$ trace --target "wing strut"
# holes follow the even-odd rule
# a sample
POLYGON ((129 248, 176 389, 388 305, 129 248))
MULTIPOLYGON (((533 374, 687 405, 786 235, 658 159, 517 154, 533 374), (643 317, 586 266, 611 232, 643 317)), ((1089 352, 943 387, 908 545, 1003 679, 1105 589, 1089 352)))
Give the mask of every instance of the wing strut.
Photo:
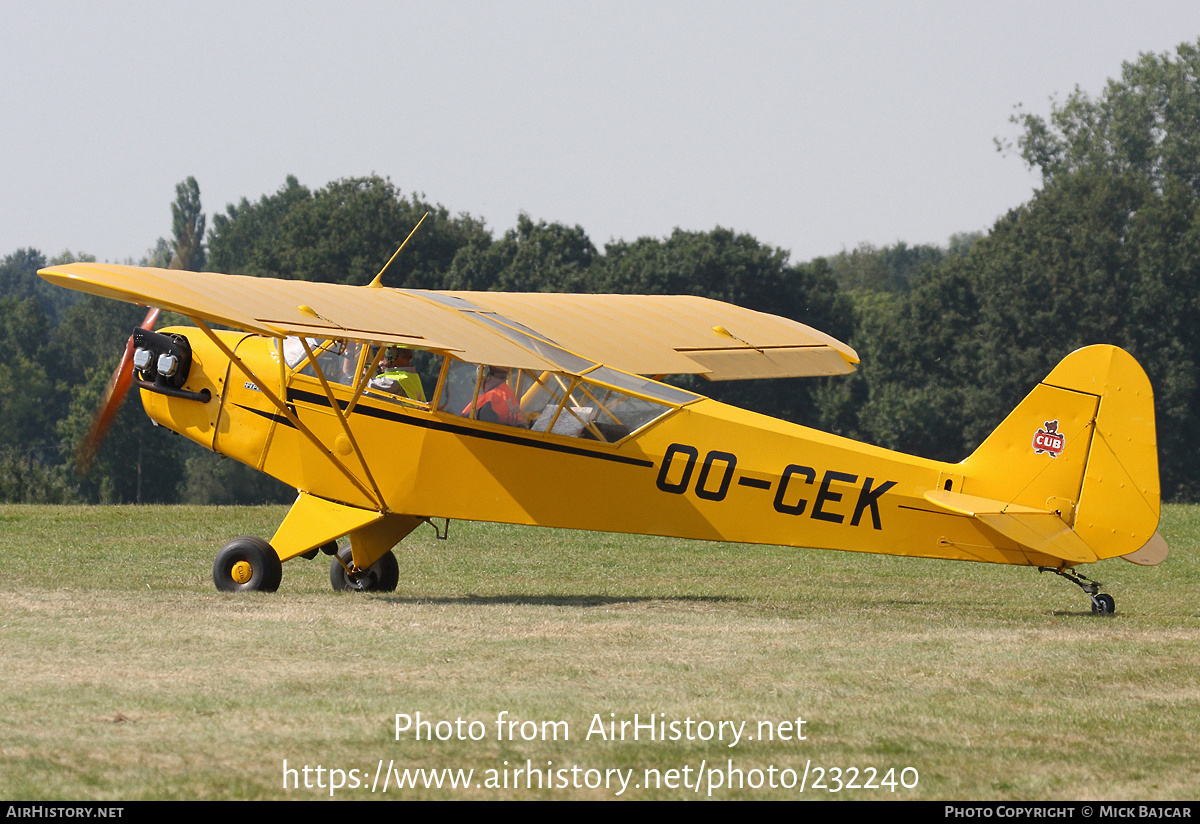
POLYGON ((365 457, 362 452, 343 412, 330 387, 316 358, 305 337, 301 336, 300 341, 319 380, 332 409, 337 416, 343 432, 346 436, 375 494, 376 501, 383 503, 383 496, 369 469, 365 457))
POLYGON ((265 382, 258 378, 254 373, 211 329, 204 321, 197 317, 189 317, 191 321, 197 325, 246 377, 257 385, 263 393, 290 422, 325 455, 338 470, 365 496, 375 502, 381 512, 384 508, 384 502, 380 496, 364 486, 351 470, 341 462, 299 418, 288 406, 269 389, 265 382))
MULTIPOLYGON (((385 352, 385 346, 375 346, 375 352, 370 361, 369 365, 366 365, 366 356, 370 347, 364 346, 363 357, 358 365, 361 370, 359 379, 354 392, 345 410, 345 415, 349 417, 369 383, 371 375, 375 372, 385 352)), ((281 380, 281 385, 285 385, 281 380)))

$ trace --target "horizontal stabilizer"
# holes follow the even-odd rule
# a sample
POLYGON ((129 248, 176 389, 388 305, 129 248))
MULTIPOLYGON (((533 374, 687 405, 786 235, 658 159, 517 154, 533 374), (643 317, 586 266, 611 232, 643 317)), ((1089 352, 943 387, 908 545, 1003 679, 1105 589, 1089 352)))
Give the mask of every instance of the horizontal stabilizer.
POLYGON ((1013 541, 1028 549, 1073 563, 1090 563, 1098 560, 1096 553, 1075 533, 1058 512, 1014 504, 1001 501, 944 490, 934 489, 926 492, 924 496, 927 501, 945 510, 974 518, 1013 541))
POLYGON ((1139 565, 1148 566, 1154 566, 1162 562, 1167 557, 1169 550, 1167 543, 1160 533, 1155 532, 1151 539, 1142 547, 1134 552, 1121 556, 1126 560, 1139 565))

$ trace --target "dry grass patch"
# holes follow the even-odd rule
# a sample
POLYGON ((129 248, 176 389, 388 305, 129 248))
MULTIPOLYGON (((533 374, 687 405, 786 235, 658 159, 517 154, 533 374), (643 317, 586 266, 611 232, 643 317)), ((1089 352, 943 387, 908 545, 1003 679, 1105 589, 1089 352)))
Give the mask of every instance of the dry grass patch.
MULTIPOLYGON (((1200 732, 1200 621, 1195 600, 1200 507, 1170 507, 1163 525, 1174 555, 1156 570, 1109 561, 1094 570, 1118 600, 1117 616, 1093 618, 1081 593, 1057 579, 1024 569, 454 523, 447 543, 419 531, 402 545, 400 589, 394 594, 361 597, 328 590, 327 560, 288 563, 279 593, 232 595, 213 591, 210 568, 217 547, 236 534, 269 534, 283 514, 280 508, 0 507, 4 578, 0 597, 0 792, 6 798, 328 798, 317 790, 283 791, 282 763, 373 771, 381 759, 403 767, 492 769, 526 764, 643 770, 734 763, 739 767, 916 767, 921 783, 897 796, 932 799, 1195 798, 1195 741, 1200 732), (806 741, 669 742, 583 740, 594 715, 620 720, 654 713, 672 720, 784 721, 804 716, 806 741), (483 741, 395 741, 393 716, 418 711, 431 720, 481 720, 488 729, 483 741), (501 710, 512 720, 568 721, 570 741, 496 741, 494 721, 501 710)), ((613 797, 606 790, 487 790, 415 790, 375 797, 613 797)), ((717 797, 798 797, 796 790, 721 790, 717 797)), ((626 797, 688 797, 691 791, 642 788, 626 797)), ((883 798, 889 792, 856 790, 840 797, 883 798)), ((361 788, 342 797, 373 797, 361 788)))

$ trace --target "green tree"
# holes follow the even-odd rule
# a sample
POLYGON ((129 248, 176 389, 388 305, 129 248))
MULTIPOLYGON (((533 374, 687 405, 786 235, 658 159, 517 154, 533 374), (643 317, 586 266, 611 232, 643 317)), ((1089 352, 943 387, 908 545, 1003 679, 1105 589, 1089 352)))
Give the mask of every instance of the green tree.
POLYGON ((173 231, 173 252, 168 268, 195 271, 203 270, 206 256, 203 244, 206 220, 202 211, 199 186, 195 178, 189 176, 185 181, 176 185, 176 200, 171 204, 173 231))
POLYGON ((35 297, 22 299, 0 298, 0 445, 35 457, 38 462, 56 462, 56 445, 55 422, 65 410, 67 394, 66 386, 58 373, 57 348, 49 321, 35 297))
POLYGON ((139 266, 159 268, 169 268, 174 256, 172 244, 165 237, 159 237, 153 247, 149 248, 138 262, 139 266))
POLYGON ((228 505, 237 504, 247 504, 292 503, 296 497, 296 490, 280 481, 241 463, 201 448, 197 445, 187 451, 184 474, 179 491, 179 498, 183 503, 228 505))
MULTIPOLYGON (((688 232, 677 229, 667 239, 642 238, 632 242, 618 241, 607 245, 605 255, 594 264, 589 291, 641 294, 689 294, 712 298, 799 321, 845 341, 853 333, 854 317, 850 300, 839 291, 827 261, 821 258, 804 265, 791 265, 787 251, 763 244, 749 234, 741 234, 719 227, 708 232, 688 232)), ((723 401, 771 415, 814 425, 821 425, 824 414, 815 401, 815 395, 822 382, 809 379, 715 382, 691 377, 677 381, 681 385, 723 401)))
POLYGON ((65 466, 47 464, 38 459, 33 451, 16 448, 0 447, 0 501, 19 503, 35 503, 48 504, 69 503, 76 500, 76 485, 65 466))
POLYGON ((58 265, 80 261, 93 261, 94 257, 65 251, 59 256, 48 261, 42 253, 33 249, 20 249, 5 257, 0 264, 0 297, 12 297, 18 300, 33 297, 52 323, 56 323, 66 309, 80 298, 78 293, 52 285, 37 275, 38 270, 49 265, 58 265))
POLYGON ((1200 469, 1192 458, 1200 448, 1200 395, 1196 379, 1200 350, 1200 48, 1185 43, 1175 55, 1144 55, 1095 99, 1078 90, 1045 119, 1021 113, 1016 119, 1024 131, 1017 143, 1026 162, 1042 172, 1043 188, 1027 203, 1003 217, 963 255, 946 261, 928 273, 894 311, 863 322, 863 342, 855 341, 865 359, 866 396, 857 426, 880 443, 935 457, 957 459, 978 444, 1031 387, 1071 350, 1093 343, 1112 343, 1128 349, 1146 368, 1155 391, 1162 487, 1166 498, 1200 497, 1200 469))
MULTIPOLYGON (((1024 113, 1015 118, 1024 130, 1018 142, 1024 160, 1043 175, 1043 191, 1016 220, 1029 225, 1017 241, 1038 254, 1017 255, 1007 242, 1009 233, 1021 231, 1015 225, 998 238, 997 260, 1017 264, 1030 294, 1039 293, 1043 306, 1030 318, 1009 289, 990 317, 993 329, 1016 322, 1026 351, 1037 333, 1060 348, 1102 340, 1122 345, 1138 357, 1149 374, 1155 390, 1163 489, 1167 497, 1200 497, 1200 471, 1191 457, 1200 447, 1200 394, 1196 376, 1200 358, 1200 42, 1180 44, 1175 54, 1147 54, 1123 66, 1120 78, 1110 80, 1099 98, 1077 90, 1046 119, 1024 113)), ((1026 374, 1041 364, 1028 353, 1018 367, 1026 374)))
POLYGON ((365 285, 372 280, 427 211, 431 215, 386 272, 383 285, 395 287, 439 288, 457 252, 472 242, 485 247, 491 239, 482 222, 467 215, 452 216, 443 206, 430 204, 418 195, 403 196, 390 181, 375 177, 338 180, 312 193, 290 175, 283 189, 252 204, 244 198, 238 205, 230 205, 224 215, 215 215, 209 238, 209 263, 215 270, 250 275, 365 285))
MULTIPOLYGON (((908 246, 904 241, 893 245, 881 248, 865 243, 850 252, 843 251, 829 260, 832 272, 840 287, 846 290, 861 290, 873 292, 908 292, 924 273, 941 262, 949 251, 933 245, 908 246)), ((963 254, 973 241, 970 235, 959 234, 951 238, 951 254, 963 254)))
POLYGON ((47 401, 54 389, 42 365, 18 355, 0 363, 0 444, 31 449, 47 446, 47 441, 53 434, 53 419, 46 412, 47 401))
POLYGON ((991 417, 976 380, 980 357, 978 351, 979 301, 974 279, 960 266, 948 262, 917 284, 910 294, 862 293, 855 300, 861 314, 857 331, 851 341, 862 359, 858 373, 830 387, 822 399, 823 415, 833 431, 901 451, 949 461, 961 460, 975 444, 968 439, 969 421, 978 416, 991 417))
POLYGON ((1200 42, 1180 44, 1175 54, 1143 54, 1137 61, 1124 63, 1120 79, 1110 79, 1100 97, 1092 97, 1078 88, 1062 105, 1055 105, 1048 119, 1019 110, 1012 120, 1023 129, 1016 146, 1029 166, 1040 171, 1046 184, 1077 171, 1100 168, 1119 174, 1131 172, 1161 193, 1171 178, 1200 193, 1200 99, 1196 96, 1200 77, 1200 42))
POLYGON ((444 288, 471 290, 570 292, 589 291, 591 267, 597 256, 597 251, 582 227, 542 221, 535 223, 527 214, 521 213, 516 226, 495 242, 473 243, 457 252, 447 276, 444 288))

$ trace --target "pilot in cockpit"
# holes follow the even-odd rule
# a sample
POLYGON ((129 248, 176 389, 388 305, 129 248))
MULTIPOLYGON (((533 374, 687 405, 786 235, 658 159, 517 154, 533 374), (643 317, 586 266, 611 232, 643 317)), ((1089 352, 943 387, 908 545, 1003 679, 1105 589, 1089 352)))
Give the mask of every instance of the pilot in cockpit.
POLYGON ((420 378, 412 366, 413 350, 389 345, 386 350, 380 374, 370 381, 370 387, 398 395, 403 395, 411 399, 424 402, 426 398, 420 378))
POLYGON ((477 399, 465 407, 461 413, 463 417, 470 417, 473 410, 476 420, 513 426, 520 426, 522 422, 519 402, 508 382, 509 371, 506 367, 484 365, 479 367, 482 372, 477 399))

